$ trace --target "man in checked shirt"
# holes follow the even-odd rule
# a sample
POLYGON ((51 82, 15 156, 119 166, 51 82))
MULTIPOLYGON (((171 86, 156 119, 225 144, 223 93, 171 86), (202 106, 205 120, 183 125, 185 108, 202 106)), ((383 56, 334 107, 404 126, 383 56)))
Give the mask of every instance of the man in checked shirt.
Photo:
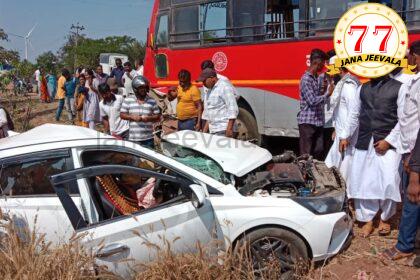
POLYGON ((312 49, 310 57, 310 65, 306 72, 303 75, 300 82, 300 111, 297 117, 300 137, 299 141, 300 155, 307 154, 314 156, 314 158, 321 160, 323 152, 323 128, 325 120, 324 115, 324 107, 326 100, 330 97, 334 90, 334 85, 332 81, 328 81, 326 75, 322 82, 323 86, 319 86, 318 79, 318 74, 324 67, 326 59, 326 55, 321 49, 312 49), (330 85, 327 87, 327 82, 330 85))

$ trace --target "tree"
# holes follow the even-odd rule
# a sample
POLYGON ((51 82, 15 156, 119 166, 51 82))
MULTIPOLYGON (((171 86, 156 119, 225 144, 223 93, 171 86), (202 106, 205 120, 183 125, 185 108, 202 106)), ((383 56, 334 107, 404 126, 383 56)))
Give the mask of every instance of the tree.
POLYGON ((20 57, 18 52, 16 51, 11 50, 7 50, 1 46, 0 47, 0 64, 6 63, 9 64, 14 64, 18 62, 19 62, 20 57))
POLYGON ((44 68, 47 73, 51 73, 56 74, 58 71, 58 57, 55 55, 50 51, 48 51, 38 56, 36 60, 38 66, 44 68))
MULTIPOLYGON (((0 46, 0 64, 12 64, 18 62, 20 58, 19 55, 20 54, 16 51, 11 50, 7 50, 2 46, 0 46)), ((5 31, 1 28, 0 29, 0 41, 7 41, 8 39, 8 37, 5 31)))
POLYGON ((29 79, 33 76, 36 69, 36 65, 35 65, 30 62, 26 60, 22 60, 24 61, 18 62, 15 66, 16 75, 22 78, 29 79))
MULTIPOLYGON (((60 60, 61 64, 62 64, 67 68, 73 71, 77 66, 77 62, 75 61, 76 55, 76 35, 72 33, 66 37, 66 42, 63 47, 61 47, 58 53, 58 56, 60 60)), ((79 35, 78 39, 78 43, 79 42, 85 39, 85 35, 79 35)))
POLYGON ((137 59, 144 56, 145 50, 144 44, 129 36, 113 36, 100 39, 95 39, 87 38, 84 36, 79 36, 77 48, 75 42, 76 39, 74 34, 67 36, 67 41, 63 47, 59 50, 59 57, 64 66, 72 70, 81 65, 87 68, 95 68, 99 62, 99 57, 101 53, 120 53, 128 55, 130 60, 133 62, 137 59))
POLYGON ((6 40, 7 42, 8 38, 8 37, 5 31, 3 30, 5 29, 0 28, 0 41, 6 40))
POLYGON ((129 60, 133 63, 137 60, 145 58, 144 57, 146 48, 144 43, 136 41, 133 42, 120 51, 125 54, 129 57, 129 60))

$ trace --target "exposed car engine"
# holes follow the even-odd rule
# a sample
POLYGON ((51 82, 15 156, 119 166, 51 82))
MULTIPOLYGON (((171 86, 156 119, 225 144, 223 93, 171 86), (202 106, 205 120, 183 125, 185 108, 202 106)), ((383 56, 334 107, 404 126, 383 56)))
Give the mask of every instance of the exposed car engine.
POLYGON ((298 158, 291 152, 287 152, 278 156, 274 156, 272 161, 268 163, 258 170, 236 180, 236 184, 240 193, 246 196, 262 196, 285 197, 299 197, 321 196, 332 191, 344 191, 346 187, 345 182, 340 173, 336 168, 328 168, 324 162, 318 161, 308 156, 303 156, 298 158))

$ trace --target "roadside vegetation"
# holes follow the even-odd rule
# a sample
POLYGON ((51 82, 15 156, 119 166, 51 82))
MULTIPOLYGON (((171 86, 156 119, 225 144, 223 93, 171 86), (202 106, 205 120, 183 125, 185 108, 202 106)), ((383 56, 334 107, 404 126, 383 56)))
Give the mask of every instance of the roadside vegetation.
MULTIPOLYGON (((22 59, 17 51, 6 49, 0 45, 0 65, 4 64, 8 64, 14 67, 12 74, 23 79, 31 79, 37 67, 43 67, 47 73, 59 75, 62 68, 68 68, 72 73, 77 67, 82 66, 86 68, 96 68, 99 62, 99 57, 100 53, 119 53, 126 54, 132 63, 145 56, 145 44, 129 36, 112 36, 96 39, 90 38, 83 34, 76 35, 71 33, 67 35, 63 33, 63 36, 66 40, 62 47, 55 53, 49 51, 41 54, 36 58, 35 63, 22 59)), ((7 32, 0 27, 0 42, 9 40, 7 32)), ((0 82, 0 86, 9 84, 0 82)))
MULTIPOLYGON (((107 271, 106 267, 99 267, 95 265, 94 254, 82 246, 78 237, 74 236, 69 242, 55 246, 45 241, 44 235, 35 234, 35 231, 20 227, 7 222, 7 218, 0 213, 0 265, 0 278, 5 280, 18 279, 55 279, 62 280, 85 279, 123 279, 107 271)), ((136 272, 132 274, 132 279, 189 279, 193 280, 222 279, 234 280, 271 279, 280 279, 279 266, 276 262, 267 263, 267 269, 255 272, 245 250, 239 250, 235 253, 229 252, 219 256, 212 256, 204 245, 197 244, 195 252, 175 256, 170 250, 172 244, 166 240, 162 248, 153 244, 147 244, 151 251, 156 251, 157 260, 152 263, 138 264, 133 268, 136 272)), ((139 236, 139 242, 148 242, 144 238, 139 236)))

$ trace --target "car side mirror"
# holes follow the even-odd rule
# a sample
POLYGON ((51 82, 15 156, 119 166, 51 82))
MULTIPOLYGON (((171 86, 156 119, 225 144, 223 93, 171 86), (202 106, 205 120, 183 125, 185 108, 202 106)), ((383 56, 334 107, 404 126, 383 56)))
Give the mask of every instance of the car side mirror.
POLYGON ((201 185, 195 184, 193 184, 189 186, 192 191, 192 194, 191 201, 195 208, 201 208, 204 204, 206 196, 206 195, 205 191, 201 185))

